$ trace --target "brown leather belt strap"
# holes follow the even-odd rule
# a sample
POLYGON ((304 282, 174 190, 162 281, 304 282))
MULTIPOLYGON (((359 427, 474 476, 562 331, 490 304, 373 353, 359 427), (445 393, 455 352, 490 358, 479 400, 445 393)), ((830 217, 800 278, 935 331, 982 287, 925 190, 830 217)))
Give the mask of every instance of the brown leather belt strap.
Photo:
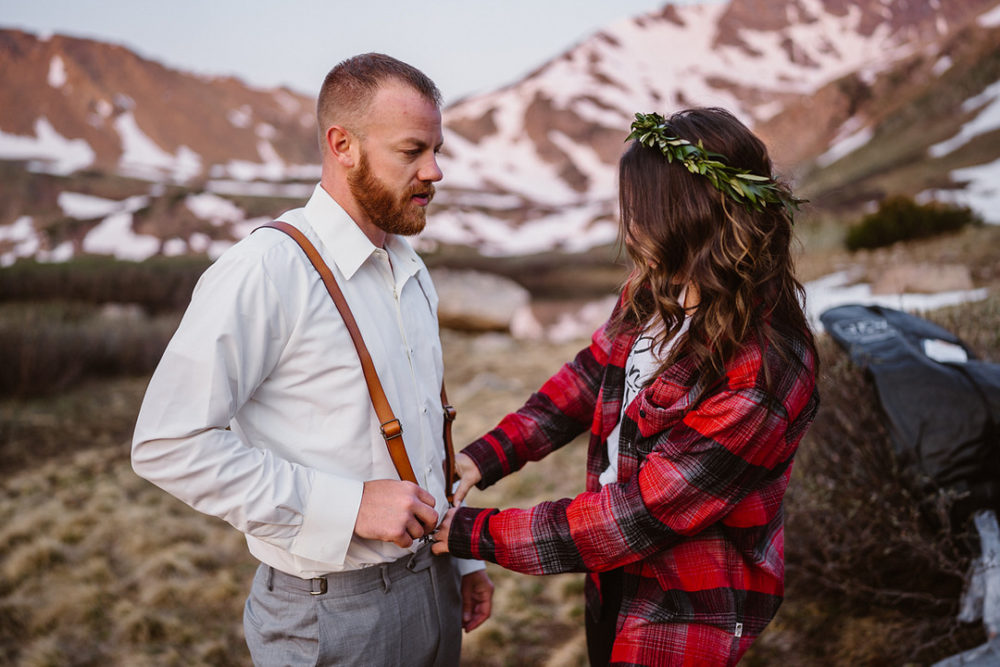
MULTIPOLYGON (((373 363, 358 326, 333 274, 314 246, 301 231, 292 225, 283 221, 272 221, 254 229, 271 228, 287 234, 300 246, 318 273, 338 310, 356 348, 373 406, 381 426, 381 432, 392 460, 400 479, 417 483, 402 437, 402 426, 395 416, 387 399, 373 363)), ((444 414, 445 473, 446 493, 449 503, 453 502, 453 489, 455 476, 453 447, 451 435, 451 424, 456 414, 454 408, 448 404, 445 389, 442 382, 441 398, 444 414)))

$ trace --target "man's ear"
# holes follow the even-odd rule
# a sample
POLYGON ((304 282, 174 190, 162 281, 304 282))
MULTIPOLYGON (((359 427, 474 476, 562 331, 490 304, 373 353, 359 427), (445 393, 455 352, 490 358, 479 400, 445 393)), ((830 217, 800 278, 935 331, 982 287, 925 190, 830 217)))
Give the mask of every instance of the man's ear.
POLYGON ((327 129, 325 137, 326 146, 331 155, 345 168, 353 168, 355 165, 355 155, 358 143, 356 137, 343 127, 338 125, 332 125, 327 129))

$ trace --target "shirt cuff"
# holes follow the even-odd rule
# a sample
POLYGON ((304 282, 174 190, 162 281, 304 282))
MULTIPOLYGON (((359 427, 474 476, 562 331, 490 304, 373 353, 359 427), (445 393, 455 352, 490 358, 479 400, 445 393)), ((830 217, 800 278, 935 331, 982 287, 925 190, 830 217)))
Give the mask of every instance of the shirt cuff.
POLYGON ((453 557, 476 559, 495 562, 495 546, 487 527, 490 518, 500 511, 496 509, 484 509, 463 507, 458 509, 453 516, 451 525, 449 529, 449 550, 453 557))
POLYGON ((340 477, 313 470, 312 483, 304 514, 303 523, 289 550, 292 554, 315 561, 328 562, 341 565, 345 562, 348 549, 351 543, 363 493, 364 483, 358 480, 340 477))
POLYGON ((468 574, 482 570, 486 568, 485 562, 478 560, 459 558, 453 558, 454 561, 462 577, 468 574))

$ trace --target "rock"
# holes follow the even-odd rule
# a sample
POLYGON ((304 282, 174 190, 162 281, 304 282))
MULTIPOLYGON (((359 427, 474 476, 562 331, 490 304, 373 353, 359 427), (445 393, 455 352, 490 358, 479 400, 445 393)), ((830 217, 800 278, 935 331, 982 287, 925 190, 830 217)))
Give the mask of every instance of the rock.
POLYGON ((438 316, 441 327, 464 331, 509 331, 516 316, 523 317, 523 311, 530 305, 530 292, 513 281, 497 275, 468 270, 434 269, 431 273, 439 298, 438 316))
POLYGON ((956 264, 901 263, 890 266, 874 279, 871 290, 873 294, 932 293, 969 290, 974 288, 970 270, 967 266, 956 264))
POLYGON ((99 310, 99 317, 104 320, 108 321, 125 322, 140 322, 146 319, 146 314, 142 307, 136 304, 120 303, 109 302, 102 305, 99 310))
POLYGON ((555 343, 567 342, 573 340, 589 338, 610 316, 618 299, 617 295, 610 295, 602 299, 590 302, 572 312, 563 313, 555 324, 548 328, 546 332, 547 339, 555 343))

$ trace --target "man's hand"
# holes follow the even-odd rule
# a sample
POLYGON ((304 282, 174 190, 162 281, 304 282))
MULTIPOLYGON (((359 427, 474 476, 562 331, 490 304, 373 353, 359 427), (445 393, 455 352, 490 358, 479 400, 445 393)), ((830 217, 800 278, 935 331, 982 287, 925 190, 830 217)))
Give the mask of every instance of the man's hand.
POLYGON ((408 548, 414 541, 433 531, 437 523, 438 515, 434 509, 435 501, 433 496, 417 485, 410 482, 384 479, 365 482, 361 503, 354 530, 355 534, 363 538, 392 542, 403 548, 408 548))
POLYGON ((491 615, 492 601, 494 586, 485 570, 479 570, 463 576, 461 584, 463 611, 463 617, 462 624, 465 631, 470 632, 481 625, 491 615))
POLYGON ((470 489, 482 479, 480 470, 468 455, 460 453, 456 455, 455 464, 455 468, 460 480, 458 488, 455 493, 454 498, 454 502, 456 506, 461 504, 470 489))

